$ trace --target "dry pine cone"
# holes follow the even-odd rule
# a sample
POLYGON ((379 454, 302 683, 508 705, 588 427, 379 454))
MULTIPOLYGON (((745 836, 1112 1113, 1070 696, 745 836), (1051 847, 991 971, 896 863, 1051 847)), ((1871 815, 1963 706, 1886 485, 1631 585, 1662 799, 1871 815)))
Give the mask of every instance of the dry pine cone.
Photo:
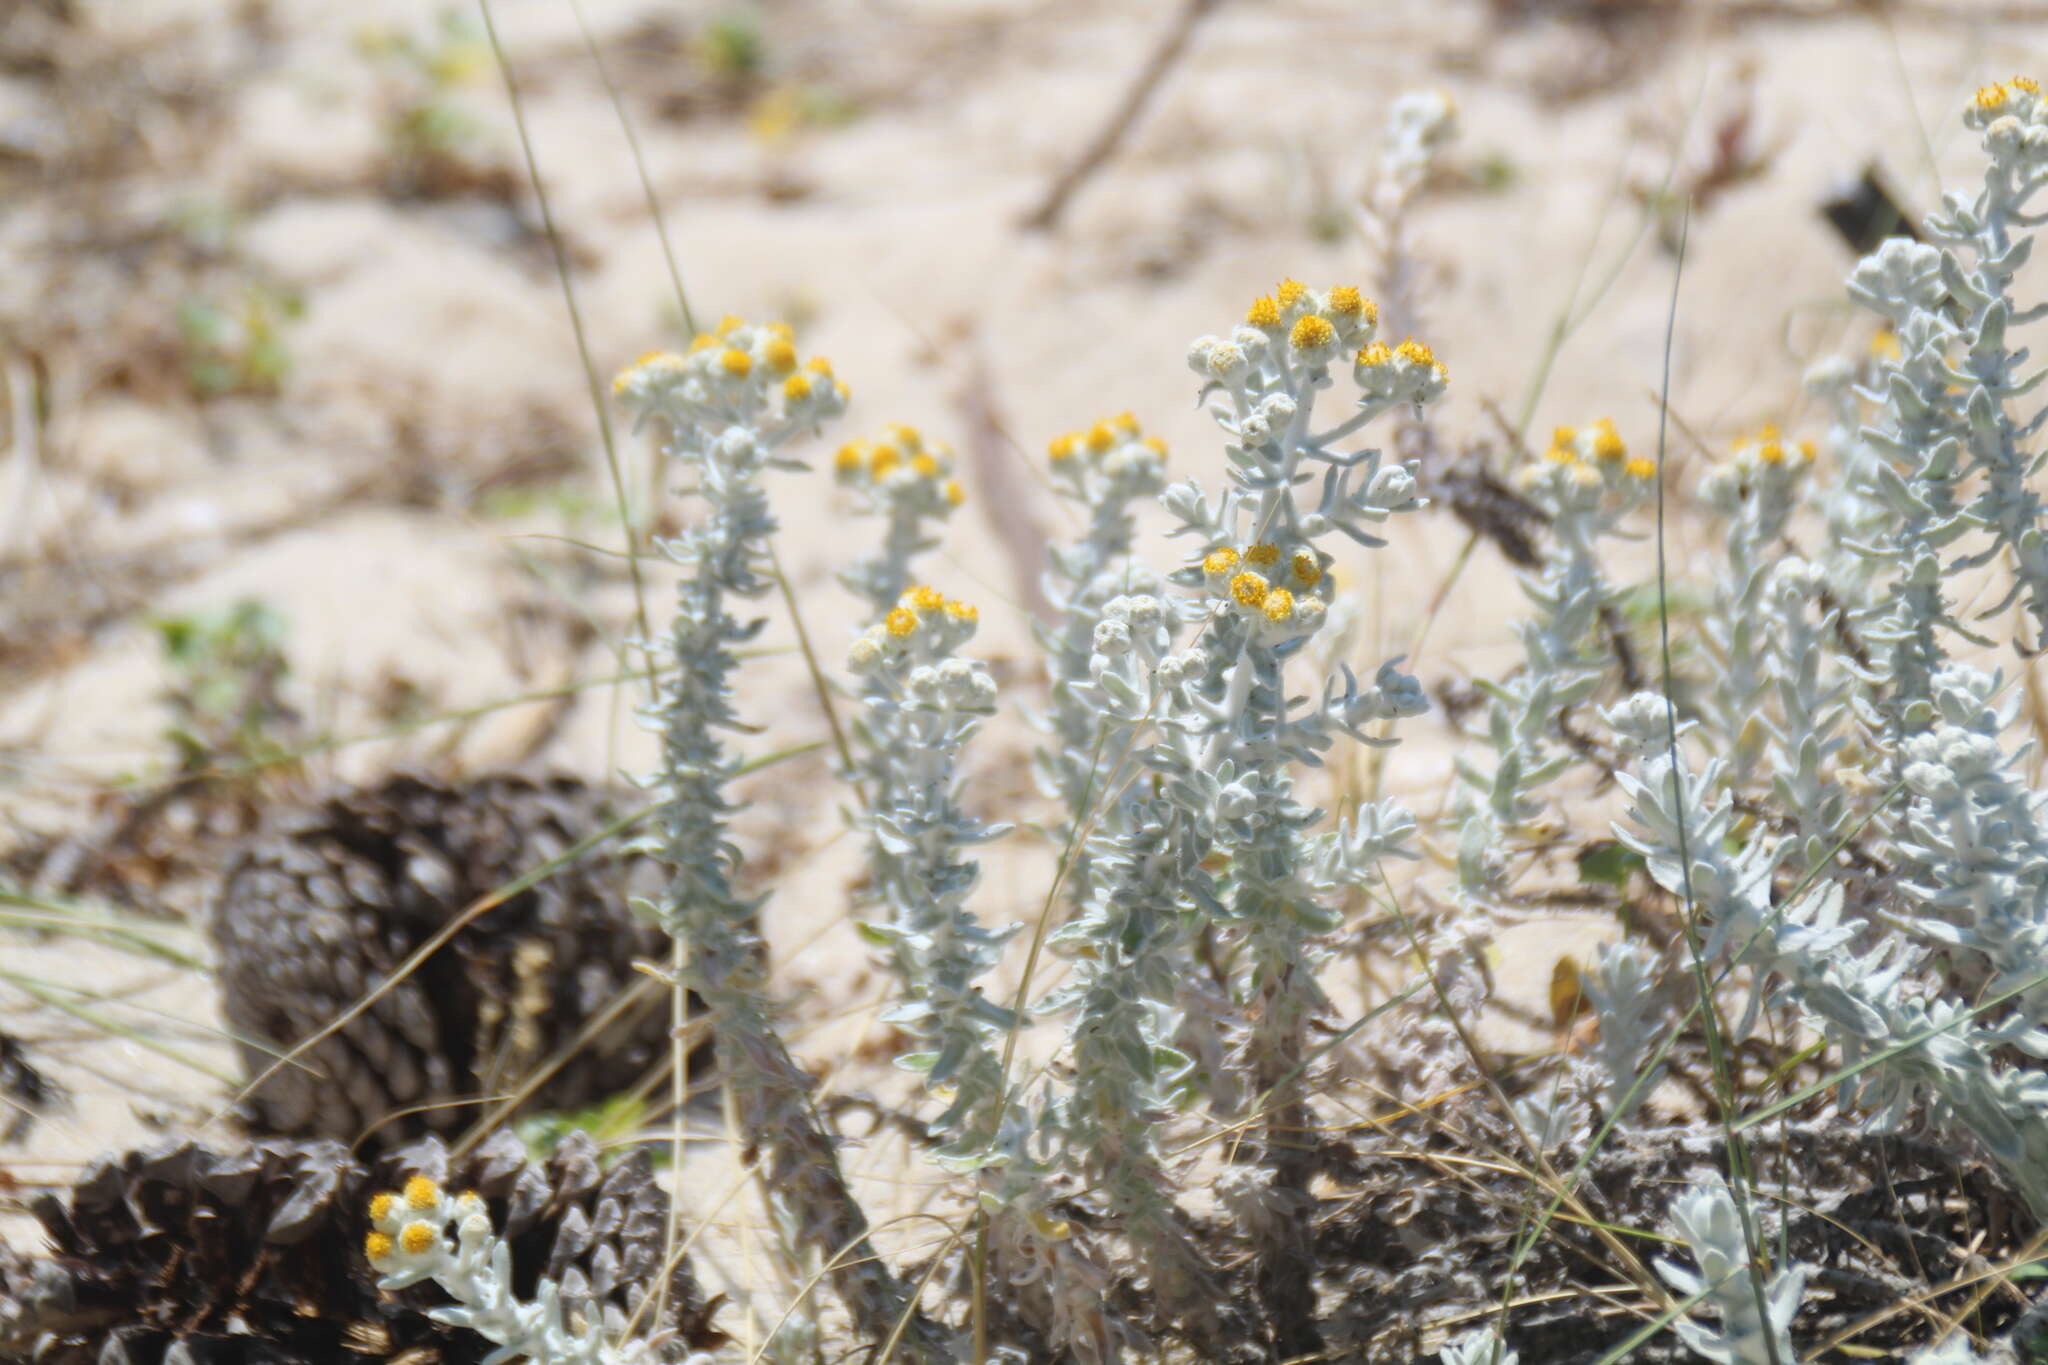
MULTIPOLYGON (((485 1112, 469 1100, 510 1092, 591 1024, 595 1035, 541 1085, 528 1107, 574 1110, 632 1087, 667 1055, 669 1004, 657 983, 631 969, 634 957, 660 958, 666 941, 630 914, 628 896, 652 894, 659 887, 659 866, 610 840, 478 917, 415 971, 297 1060, 274 1071, 250 1098, 243 1115, 254 1131, 382 1145, 426 1132, 459 1132, 485 1112), (635 996, 608 1024, 592 1025, 630 990, 635 996)), ((261 1075, 281 1053, 326 1026, 390 976, 418 948, 473 903, 566 852, 615 817, 599 793, 576 779, 496 775, 453 788, 409 775, 331 797, 312 809, 280 820, 232 862, 212 916, 226 1019, 241 1038, 248 1075, 261 1075)))
MULTIPOLYGON (((0 1358, 46 1365, 333 1365, 337 1362, 397 1359, 440 1365, 474 1365, 495 1348, 470 1330, 437 1324, 424 1311, 448 1299, 433 1284, 381 1295, 362 1248, 369 1196, 417 1172, 483 1195, 511 1247, 517 1292, 529 1298, 542 1274, 562 1285, 571 1311, 600 1313, 613 1334, 632 1321, 661 1267, 668 1205, 643 1148, 604 1171, 587 1136, 573 1133, 545 1163, 530 1162, 517 1138, 499 1132, 466 1158, 451 1160, 438 1138, 421 1139, 365 1168, 334 1142, 267 1142, 229 1153, 186 1142, 101 1159, 86 1169, 66 1200, 47 1194, 34 1205, 54 1252, 40 1263, 0 1257, 0 1358)), ((723 1339, 685 1262, 671 1274, 664 1323, 638 1319, 641 1336, 669 1334, 661 1359, 713 1346, 723 1339)))

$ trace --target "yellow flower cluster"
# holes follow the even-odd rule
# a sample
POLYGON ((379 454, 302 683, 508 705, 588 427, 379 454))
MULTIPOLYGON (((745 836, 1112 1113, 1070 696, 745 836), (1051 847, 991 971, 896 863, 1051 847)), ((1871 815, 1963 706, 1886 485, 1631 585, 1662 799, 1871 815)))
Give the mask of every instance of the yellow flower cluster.
POLYGON ((1354 348, 1368 341, 1378 318, 1378 307, 1353 286, 1337 286, 1320 293, 1291 278, 1281 281, 1273 293, 1256 298, 1245 313, 1245 325, 1276 343, 1284 337, 1288 354, 1296 363, 1321 364, 1333 358, 1340 349, 1354 348))
POLYGON ((1167 456, 1167 445, 1158 437, 1144 437, 1134 416, 1127 411, 1113 417, 1097 421, 1086 429, 1065 433, 1053 439, 1048 446, 1048 458, 1056 466, 1067 465, 1079 459, 1099 463, 1121 448, 1135 442, 1162 462, 1167 456))
POLYGON ((614 394, 647 402, 670 393, 693 405, 747 395, 759 401, 774 401, 787 419, 808 422, 841 412, 850 394, 835 377, 830 362, 820 355, 800 362, 792 331, 785 323, 750 324, 728 315, 710 332, 696 334, 684 352, 656 351, 644 354, 613 379, 614 394))
POLYGON ((978 609, 966 601, 950 598, 934 587, 920 584, 905 591, 895 607, 851 645, 848 658, 850 668, 857 673, 869 672, 890 658, 912 649, 929 658, 950 652, 972 635, 979 621, 978 609))
POLYGON ((2008 82, 1990 84, 1978 89, 1973 100, 1974 107, 1983 114, 1994 115, 2008 111, 2008 106, 2020 95, 2038 96, 2041 90, 2037 81, 2024 76, 2014 76, 2008 82))
POLYGON ((1756 466, 1802 468, 1814 461, 1817 451, 1813 440, 1800 440, 1788 445, 1777 425, 1766 423, 1753 433, 1737 437, 1730 445, 1734 464, 1746 471, 1756 466))
POLYGON ((1570 469, 1583 469, 1582 480, 1598 481, 1601 467, 1617 468, 1625 477, 1638 481, 1648 481, 1656 475, 1656 463, 1647 457, 1631 456, 1611 417, 1601 417, 1584 429, 1560 425, 1553 430, 1551 442, 1541 457, 1544 461, 1570 469))
POLYGON ((1271 542, 1260 542, 1242 548, 1220 547, 1206 554, 1200 564, 1205 581, 1217 598, 1229 601, 1243 613, 1261 620, 1269 633, 1276 631, 1283 637, 1311 632, 1323 620, 1334 581, 1322 556, 1305 545, 1290 552, 1271 542))
POLYGON ((409 1265, 445 1248, 443 1232, 447 1222, 484 1207, 478 1194, 466 1191, 450 1200, 432 1179, 414 1174, 399 1192, 379 1192, 369 1200, 368 1211, 372 1227, 363 1244, 368 1261, 381 1273, 389 1274, 413 1268, 409 1265))
POLYGON ((942 443, 928 442, 915 427, 899 424, 888 427, 882 436, 872 440, 850 442, 840 447, 834 457, 835 475, 841 483, 856 487, 882 485, 930 495, 950 508, 965 502, 964 490, 954 475, 952 448, 942 443))

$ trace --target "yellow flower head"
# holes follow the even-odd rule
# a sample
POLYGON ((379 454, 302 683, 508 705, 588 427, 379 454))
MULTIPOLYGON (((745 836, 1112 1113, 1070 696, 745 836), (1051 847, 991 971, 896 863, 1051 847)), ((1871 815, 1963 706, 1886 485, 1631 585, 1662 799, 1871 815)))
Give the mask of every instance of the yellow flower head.
POLYGON ((365 1251, 368 1259, 374 1264, 382 1261, 391 1256, 395 1246, 394 1238, 382 1231, 372 1231, 367 1236, 365 1242, 365 1251))
POLYGON ((1332 287, 1328 295, 1326 307, 1330 313, 1348 319, 1357 318, 1367 314, 1369 309, 1376 314, 1357 288, 1348 285, 1332 287))
POLYGON ((1292 558, 1291 565, 1293 576, 1305 588, 1314 588, 1321 580, 1324 574, 1314 555, 1305 551, 1296 553, 1292 558))
POLYGON ((1276 296, 1280 309, 1291 309, 1301 301, 1307 292, 1307 286, 1289 277, 1280 282, 1276 289, 1276 296))
POLYGON ((1246 314, 1246 324, 1264 329, 1277 328, 1281 322, 1281 307, 1272 296, 1261 296, 1252 303, 1246 314))
POLYGON ((1268 585, 1265 579, 1258 574, 1246 571, 1238 574, 1230 582, 1230 591, 1235 601, 1244 607, 1259 607, 1264 601, 1268 592, 1268 585))
POLYGON ((1230 573, 1237 568, 1241 558, 1233 548, 1223 547, 1212 551, 1203 559, 1203 569, 1206 575, 1219 576, 1230 573))
POLYGON ((829 377, 833 373, 831 363, 826 357, 819 355, 811 358, 806 364, 806 368, 812 372, 820 375, 829 377))
POLYGON ((717 336, 722 337, 726 336, 745 325, 743 320, 736 316, 728 314, 721 317, 715 329, 717 336))
POLYGON ((807 400, 812 396, 813 388, 812 383, 808 376, 800 373, 788 375, 783 384, 783 394, 787 400, 794 402, 807 400))
POLYGON ((1278 624, 1291 618, 1294 613, 1294 596, 1288 589, 1276 589, 1268 594, 1264 601, 1262 608, 1268 620, 1278 624))
POLYGON ((1244 558, 1247 563, 1260 567, 1268 567, 1278 562, 1280 555, 1277 545, 1270 543, 1257 543, 1244 550, 1244 558))
POLYGON ((1098 421, 1086 432, 1085 443, 1090 452, 1097 454, 1105 453, 1115 445, 1117 438, 1116 428, 1109 421, 1098 421))
POLYGON ((942 488, 942 495, 948 504, 955 507, 962 505, 965 499, 964 489, 957 480, 952 480, 945 483, 942 488))
POLYGON ((1627 449, 1611 419, 1603 418, 1596 423, 1593 452, 1596 458, 1607 461, 1618 461, 1626 459, 1627 449))
POLYGON ((2026 76, 2014 75, 2007 84, 2012 88, 2030 94, 2039 94, 2039 87, 2038 82, 2026 76))
POLYGON ((1167 444, 1159 437, 1154 436, 1144 438, 1142 445, 1163 461, 1167 456, 1168 450, 1167 444))
POLYGON ((1356 358, 1356 364, 1362 367, 1374 368, 1386 365, 1392 357, 1392 353, 1385 343, 1376 341, 1363 347, 1356 358))
POLYGON ((937 478, 940 468, 936 460, 930 454, 920 454, 911 459, 911 467, 920 478, 931 479, 937 478))
POLYGON ((1313 314, 1307 314, 1296 321, 1289 335, 1290 346, 1297 350, 1312 349, 1330 344, 1335 338, 1335 329, 1328 320, 1313 314))
POLYGON ((718 337, 708 333, 698 333, 692 339, 689 348, 690 353, 695 353, 718 346, 718 337))
POLYGON ((942 609, 946 599, 942 593, 929 585, 918 585, 909 589, 903 594, 902 603, 917 609, 927 611, 936 611, 942 609))
POLYGON ((390 1192, 382 1192, 372 1196, 369 1205, 369 1216, 374 1221, 381 1221, 389 1217, 397 1201, 397 1196, 390 1192))
POLYGON ((405 1225, 399 1236, 399 1244, 408 1255, 416 1256, 424 1254, 440 1240, 440 1233, 431 1223, 424 1221, 414 1221, 405 1225))
POLYGON ((915 612, 903 607, 898 607, 891 610, 884 618, 884 627, 891 636, 900 639, 907 638, 915 632, 918 626, 918 618, 915 612))
POLYGON ((834 455, 835 469, 841 472, 850 473, 861 468, 866 461, 866 448, 861 442, 850 442, 841 446, 834 455))
POLYGON ((1567 465, 1575 463, 1577 459, 1576 452, 1569 443, 1554 443, 1543 452, 1543 459, 1553 463, 1567 465))
POLYGON ((1657 470, 1656 462, 1644 457, 1636 457, 1627 460, 1623 467, 1623 471, 1628 477, 1641 481, 1648 481, 1655 477, 1657 470))
POLYGON ((1074 434, 1066 433, 1053 439, 1048 445, 1048 455, 1051 461, 1058 463, 1071 458, 1075 452, 1078 440, 1074 434))
POLYGON ((1781 442, 1774 440, 1762 442, 1758 450, 1758 458, 1765 464, 1776 465, 1782 463, 1785 457, 1785 449, 1781 442))
POLYGON ((403 1188, 403 1197, 409 1207, 416 1210, 424 1210, 434 1207, 441 1200, 441 1191, 434 1181, 422 1175, 415 1175, 408 1179, 403 1188))
POLYGON ((878 481, 894 470, 902 461, 901 453, 891 444, 879 444, 870 448, 869 469, 871 477, 878 481))
POLYGON ((1416 366, 1435 366, 1437 362, 1430 347, 1412 338, 1407 338, 1395 348, 1395 353, 1416 366))
POLYGON ((765 362, 772 371, 778 374, 787 374, 797 367, 797 356, 794 346, 787 340, 777 337, 771 339, 763 349, 765 362))
POLYGON ((719 358, 720 367, 728 374, 736 377, 743 378, 750 374, 753 362, 751 356, 748 352, 735 348, 728 348, 722 352, 719 358))
POLYGON ((1139 429, 1139 425, 1133 413, 1125 411, 1108 420, 1111 424, 1127 436, 1135 436, 1139 429))
POLYGON ((1810 462, 1816 457, 1816 445, 1811 439, 1803 439, 1797 443, 1796 449, 1803 462, 1810 462))
POLYGON ((949 599, 944 603, 944 609, 947 615, 956 621, 972 624, 978 621, 978 608, 964 601, 949 599))
POLYGON ((1993 84, 1978 88, 1973 101, 1980 111, 1991 112, 2003 107, 2009 96, 2008 87, 2002 84, 1993 84))
POLYGON ((890 439, 905 452, 914 452, 922 448, 923 440, 921 433, 914 427, 901 423, 893 424, 886 428, 886 432, 890 439))

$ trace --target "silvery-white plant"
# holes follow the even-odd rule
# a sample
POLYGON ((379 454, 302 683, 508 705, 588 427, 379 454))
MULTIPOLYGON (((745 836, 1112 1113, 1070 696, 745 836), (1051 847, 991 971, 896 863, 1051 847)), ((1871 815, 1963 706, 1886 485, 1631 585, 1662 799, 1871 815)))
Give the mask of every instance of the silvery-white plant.
POLYGON ((836 481, 860 496, 866 511, 884 519, 883 545, 842 572, 841 581, 866 601, 874 618, 890 611, 913 582, 912 561, 938 544, 934 532, 966 498, 955 472, 951 450, 939 442, 928 442, 916 428, 898 424, 872 440, 850 442, 838 448, 833 459, 836 481))
POLYGON ((1546 452, 1519 472, 1518 485, 1550 522, 1541 568, 1522 575, 1522 586, 1535 610, 1515 626, 1523 646, 1523 664, 1512 676, 1486 689, 1490 697, 1484 739, 1493 756, 1490 768, 1464 754, 1456 760, 1460 777, 1458 869, 1461 885, 1469 895, 1498 887, 1505 873, 1503 850, 1507 837, 1532 825, 1545 810, 1544 790, 1580 757, 1563 735, 1564 716, 1589 700, 1612 669, 1613 649, 1602 632, 1613 627, 1620 590, 1607 579, 1601 560, 1601 542, 1616 535, 1651 492, 1655 463, 1632 455, 1611 420, 1602 419, 1584 428, 1558 427, 1546 452))
POLYGON ((619 376, 614 389, 638 417, 664 426, 663 453, 691 476, 705 509, 700 519, 662 549, 680 571, 677 607, 665 649, 673 668, 647 721, 661 736, 659 828, 651 847, 672 869, 671 885, 649 909, 658 923, 688 949, 681 982, 702 999, 741 1127, 762 1148, 768 1196, 800 1245, 821 1255, 858 1328, 869 1340, 887 1340, 908 1321, 898 1349, 914 1361, 942 1358, 942 1346, 870 1243, 865 1215, 845 1183, 834 1144, 810 1103, 811 1080, 790 1056, 771 1019, 758 901, 734 889, 740 854, 729 835, 730 785, 737 765, 723 737, 741 725, 731 697, 737 651, 764 623, 737 619, 732 611, 766 594, 773 582, 768 549, 777 525, 761 480, 770 470, 804 468, 780 451, 843 411, 847 393, 822 357, 801 365, 787 328, 727 320, 683 354, 661 353, 644 358, 619 376))
POLYGON ((1973 197, 1951 194, 1926 224, 1928 243, 1893 238, 1858 265, 1849 282, 1852 297, 1887 320, 1897 353, 1882 361, 1873 394, 1878 411, 1861 436, 1883 455, 1876 491, 1894 514, 1881 539, 1859 548, 1884 563, 1892 592, 1859 616, 1857 628, 1873 650, 1870 668, 1884 722, 1899 736, 1930 723, 1932 676, 1946 658, 1946 634, 1976 639, 1955 617, 1945 585, 1956 572, 2009 556, 2013 587, 1986 615, 2024 597, 2038 642, 2048 624, 2048 541, 2038 524, 2042 501, 2026 485, 2038 457, 2025 449, 2048 418, 2048 406, 2025 417, 2013 410, 2042 377, 2019 373, 2028 355, 2009 341, 2009 329, 2048 315, 2048 305, 2021 306, 2010 288, 2032 245, 2026 233, 2039 219, 2025 210, 2048 179, 2048 107, 2033 80, 2018 79, 1980 89, 1964 119, 1980 136, 1987 161, 1983 188, 1973 197), (1989 535, 1988 545, 1943 559, 1976 532, 1989 535))
POLYGON ((1719 1317, 1718 1327, 1708 1325, 1692 1314, 1680 1317, 1673 1326, 1688 1348, 1716 1365, 1793 1365, 1798 1360, 1789 1331, 1812 1269, 1798 1265, 1781 1268, 1758 1289, 1735 1200, 1725 1185, 1713 1182, 1687 1190, 1672 1202, 1671 1215, 1698 1268, 1695 1272, 1666 1259, 1657 1262, 1657 1272, 1679 1293, 1700 1299, 1698 1307, 1711 1308, 1719 1317))
MULTIPOLYGON (((428 1310, 428 1316, 446 1324, 472 1330, 497 1348, 484 1357, 484 1365, 524 1359, 535 1365, 633 1365, 653 1359, 653 1341, 637 1337, 615 1347, 607 1339, 628 1327, 615 1308, 601 1313, 591 1297, 543 1276, 532 1299, 522 1300, 514 1290, 510 1247, 495 1231, 483 1200, 472 1192, 450 1196, 424 1175, 413 1175, 399 1191, 376 1194, 370 1201, 365 1251, 382 1291, 395 1291, 431 1279, 456 1302, 428 1310)), ((687 1365, 708 1365, 711 1357, 693 1352, 687 1365)), ((652 1286, 629 1288, 629 1296, 648 1294, 652 1286)))

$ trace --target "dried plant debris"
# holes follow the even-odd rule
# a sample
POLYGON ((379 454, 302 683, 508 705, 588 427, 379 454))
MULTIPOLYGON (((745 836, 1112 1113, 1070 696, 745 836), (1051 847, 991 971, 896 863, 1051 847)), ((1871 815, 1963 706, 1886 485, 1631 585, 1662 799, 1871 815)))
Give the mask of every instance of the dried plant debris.
POLYGON ((660 1277, 669 1204, 642 1149, 605 1169, 588 1137, 572 1136, 545 1164, 530 1161, 517 1139, 501 1133, 459 1159, 432 1137, 395 1150, 373 1167, 356 1162, 338 1143, 272 1141, 234 1152, 184 1142, 103 1158, 88 1167, 66 1197, 45 1194, 34 1207, 54 1250, 40 1261, 0 1253, 0 1359, 32 1359, 40 1365, 155 1365, 174 1362, 255 1361, 291 1365, 382 1359, 474 1365, 492 1349, 474 1332, 434 1322, 426 1311, 446 1301, 431 1285, 383 1295, 363 1252, 362 1210, 372 1193, 421 1170, 482 1196, 510 1246, 514 1280, 530 1289, 543 1275, 562 1286, 565 1300, 578 1314, 597 1313, 610 1331, 669 1337, 653 1358, 671 1360, 724 1339, 686 1261, 670 1273, 660 1318, 641 1302, 660 1277))
MULTIPOLYGON (((1520 1240, 1550 1202, 1545 1191, 1515 1171, 1516 1140, 1505 1124, 1476 1101, 1443 1118, 1435 1135, 1392 1133, 1361 1142, 1339 1162, 1345 1195, 1323 1201, 1315 1237, 1335 1305, 1326 1333, 1345 1360, 1403 1362, 1428 1355, 1424 1343, 1497 1318, 1504 1296, 1513 1299, 1505 1342, 1525 1360, 1557 1365, 1601 1361, 1657 1314, 1594 1231, 1569 1214, 1553 1218, 1516 1275, 1509 1276, 1520 1240)), ((1987 1295, 1975 1277, 2022 1254, 2037 1225, 1999 1168, 1957 1148, 1899 1134, 1855 1130, 1832 1115, 1817 1121, 1761 1128, 1749 1134, 1761 1229, 1772 1262, 1814 1267, 1792 1331, 1803 1348, 1862 1325, 1850 1340, 1873 1358, 1902 1359, 1929 1339, 1931 1321, 1948 1323, 1975 1302, 1971 1331, 1996 1337, 2027 1311, 2026 1285, 2006 1285, 1987 1295), (1923 1306, 1870 1324, 1863 1320, 1907 1302, 1923 1306)), ((1603 1144, 1575 1189, 1588 1214, 1608 1227, 1669 1232, 1673 1193, 1711 1182, 1728 1169, 1728 1148, 1719 1128, 1693 1127, 1632 1132, 1603 1144)), ((1675 1336, 1664 1332, 1629 1350, 1630 1361, 1697 1360, 1675 1336)), ((1631 1236, 1642 1263, 1670 1257, 1674 1248, 1631 1236)), ((1570 1145, 1551 1154, 1555 1171, 1572 1171, 1581 1151, 1570 1145)))
POLYGON ((27 1137, 40 1117, 63 1098, 62 1091, 32 1064, 22 1040, 10 1034, 0 1031, 0 1143, 19 1143, 27 1137))
POLYGON ((667 1058, 669 1002, 657 982, 632 970, 635 957, 663 958, 663 940, 632 917, 628 897, 654 893, 658 868, 613 838, 550 867, 617 816, 600 792, 575 779, 495 775, 454 786, 402 775, 373 788, 339 792, 313 808, 284 817, 235 859, 225 876, 213 919, 225 1015, 239 1037, 250 1077, 262 1076, 280 1053, 323 1030, 392 978, 412 954, 461 915, 530 876, 541 879, 478 914, 440 949, 298 1058, 265 1077, 246 1102, 245 1119, 255 1131, 390 1143, 428 1131, 459 1131, 482 1117, 476 1102, 534 1085, 530 1108, 577 1109, 636 1086, 667 1058), (539 1076, 573 1047, 573 1059, 539 1076))

